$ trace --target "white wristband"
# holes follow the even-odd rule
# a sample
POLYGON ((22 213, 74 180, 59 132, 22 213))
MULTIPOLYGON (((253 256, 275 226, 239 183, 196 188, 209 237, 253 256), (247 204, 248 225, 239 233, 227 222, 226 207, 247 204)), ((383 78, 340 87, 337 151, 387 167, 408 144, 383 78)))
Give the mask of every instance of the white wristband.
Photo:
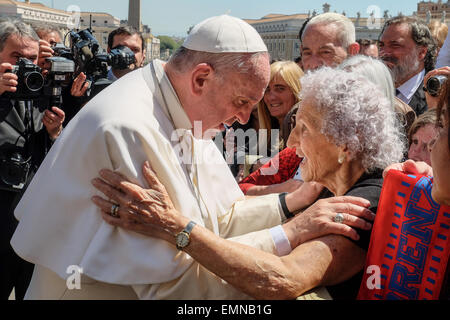
POLYGON ((281 225, 274 227, 269 230, 271 234, 273 240, 278 254, 278 256, 284 256, 289 254, 292 250, 289 240, 286 235, 281 225))

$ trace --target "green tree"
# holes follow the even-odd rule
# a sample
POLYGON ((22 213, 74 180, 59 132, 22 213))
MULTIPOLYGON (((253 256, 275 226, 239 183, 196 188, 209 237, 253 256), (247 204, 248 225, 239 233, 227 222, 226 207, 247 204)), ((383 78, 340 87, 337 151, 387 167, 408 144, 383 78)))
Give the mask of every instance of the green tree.
POLYGON ((172 38, 168 36, 158 36, 158 39, 160 39, 160 46, 161 50, 165 50, 168 49, 172 52, 180 47, 180 44, 178 43, 172 38))

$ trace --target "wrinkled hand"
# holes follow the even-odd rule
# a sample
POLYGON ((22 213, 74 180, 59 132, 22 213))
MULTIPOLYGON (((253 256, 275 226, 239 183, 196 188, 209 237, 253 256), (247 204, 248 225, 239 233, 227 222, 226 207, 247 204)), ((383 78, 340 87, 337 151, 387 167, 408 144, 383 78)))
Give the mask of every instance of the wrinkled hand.
POLYGON ((431 166, 424 162, 416 162, 412 160, 409 160, 405 161, 407 162, 394 164, 386 168, 383 173, 383 178, 385 178, 389 170, 397 170, 402 172, 406 174, 418 175, 433 176, 433 170, 431 166))
POLYGON ((80 97, 84 96, 84 95, 89 88, 89 82, 86 82, 86 76, 82 71, 74 80, 71 90, 71 95, 75 97, 80 97))
POLYGON ((62 131, 62 129, 63 123, 65 119, 65 115, 64 111, 56 107, 52 107, 52 111, 48 110, 45 110, 43 119, 42 120, 43 123, 46 128, 49 135, 52 140, 54 140, 59 136, 62 131))
POLYGON ((173 240, 174 232, 168 230, 172 228, 181 230, 183 222, 180 222, 180 226, 175 226, 180 219, 176 219, 181 216, 174 207, 172 202, 165 188, 159 181, 147 161, 143 167, 143 174, 151 189, 145 189, 138 185, 132 183, 122 174, 113 172, 105 169, 100 171, 100 178, 93 179, 91 183, 111 201, 95 195, 91 200, 101 209, 103 219, 109 224, 146 235, 169 241, 173 240), (115 204, 119 204, 118 217, 111 216, 111 207, 115 204))
POLYGON ((287 223, 283 225, 284 230, 290 242, 292 249, 305 242, 330 234, 336 234, 345 236, 355 240, 359 240, 359 236, 356 231, 352 227, 364 230, 370 230, 372 226, 368 221, 373 221, 376 215, 366 208, 370 207, 370 202, 362 198, 346 196, 334 197, 320 200, 303 212, 295 217, 287 223), (338 213, 342 213, 344 217, 343 223, 335 223, 334 219, 338 213))
MULTIPOLYGON (((427 82, 431 76, 444 75, 448 77, 446 78, 450 78, 450 67, 446 66, 438 69, 433 70, 426 74, 424 78, 424 87, 426 88, 427 82)), ((439 96, 435 97, 431 96, 426 90, 425 93, 427 104, 429 109, 432 109, 437 108, 439 100, 439 96)))
POLYGON ((8 63, 3 63, 1 64, 0 65, 0 95, 1 95, 6 92, 16 92, 18 83, 18 78, 16 74, 12 73, 4 73, 8 70, 12 70, 12 65, 8 63))

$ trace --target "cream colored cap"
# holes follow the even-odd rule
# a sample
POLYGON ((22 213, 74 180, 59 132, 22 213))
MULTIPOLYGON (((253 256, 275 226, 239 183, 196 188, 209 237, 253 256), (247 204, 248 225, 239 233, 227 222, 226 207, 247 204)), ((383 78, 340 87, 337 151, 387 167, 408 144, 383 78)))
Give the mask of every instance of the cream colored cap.
POLYGON ((261 37, 253 27, 241 19, 227 15, 222 15, 209 18, 196 25, 191 31, 189 35, 185 40, 183 46, 188 49, 198 51, 214 53, 244 53, 267 52, 267 48, 261 37))

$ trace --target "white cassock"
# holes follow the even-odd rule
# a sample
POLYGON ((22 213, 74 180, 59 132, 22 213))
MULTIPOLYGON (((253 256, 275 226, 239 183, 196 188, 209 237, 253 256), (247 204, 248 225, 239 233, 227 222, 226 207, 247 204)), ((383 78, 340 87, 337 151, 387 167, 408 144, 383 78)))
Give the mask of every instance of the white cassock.
POLYGON ((99 209, 90 201, 93 194, 101 195, 90 183, 104 167, 126 175, 131 181, 146 186, 141 167, 147 159, 167 190, 177 210, 187 217, 223 237, 276 254, 275 246, 268 228, 281 224, 281 214, 277 195, 245 200, 220 152, 211 140, 193 139, 191 131, 192 126, 164 72, 161 60, 155 62, 122 78, 104 90, 80 111, 67 127, 54 145, 15 211, 19 224, 11 243, 18 255, 37 265, 27 295, 30 299, 244 299, 248 297, 208 271, 187 255, 166 242, 114 227, 103 221, 99 209), (66 280, 73 272, 70 266, 82 267, 81 289, 68 290, 66 280), (186 165, 180 160, 192 152, 192 144, 197 165, 186 165))

